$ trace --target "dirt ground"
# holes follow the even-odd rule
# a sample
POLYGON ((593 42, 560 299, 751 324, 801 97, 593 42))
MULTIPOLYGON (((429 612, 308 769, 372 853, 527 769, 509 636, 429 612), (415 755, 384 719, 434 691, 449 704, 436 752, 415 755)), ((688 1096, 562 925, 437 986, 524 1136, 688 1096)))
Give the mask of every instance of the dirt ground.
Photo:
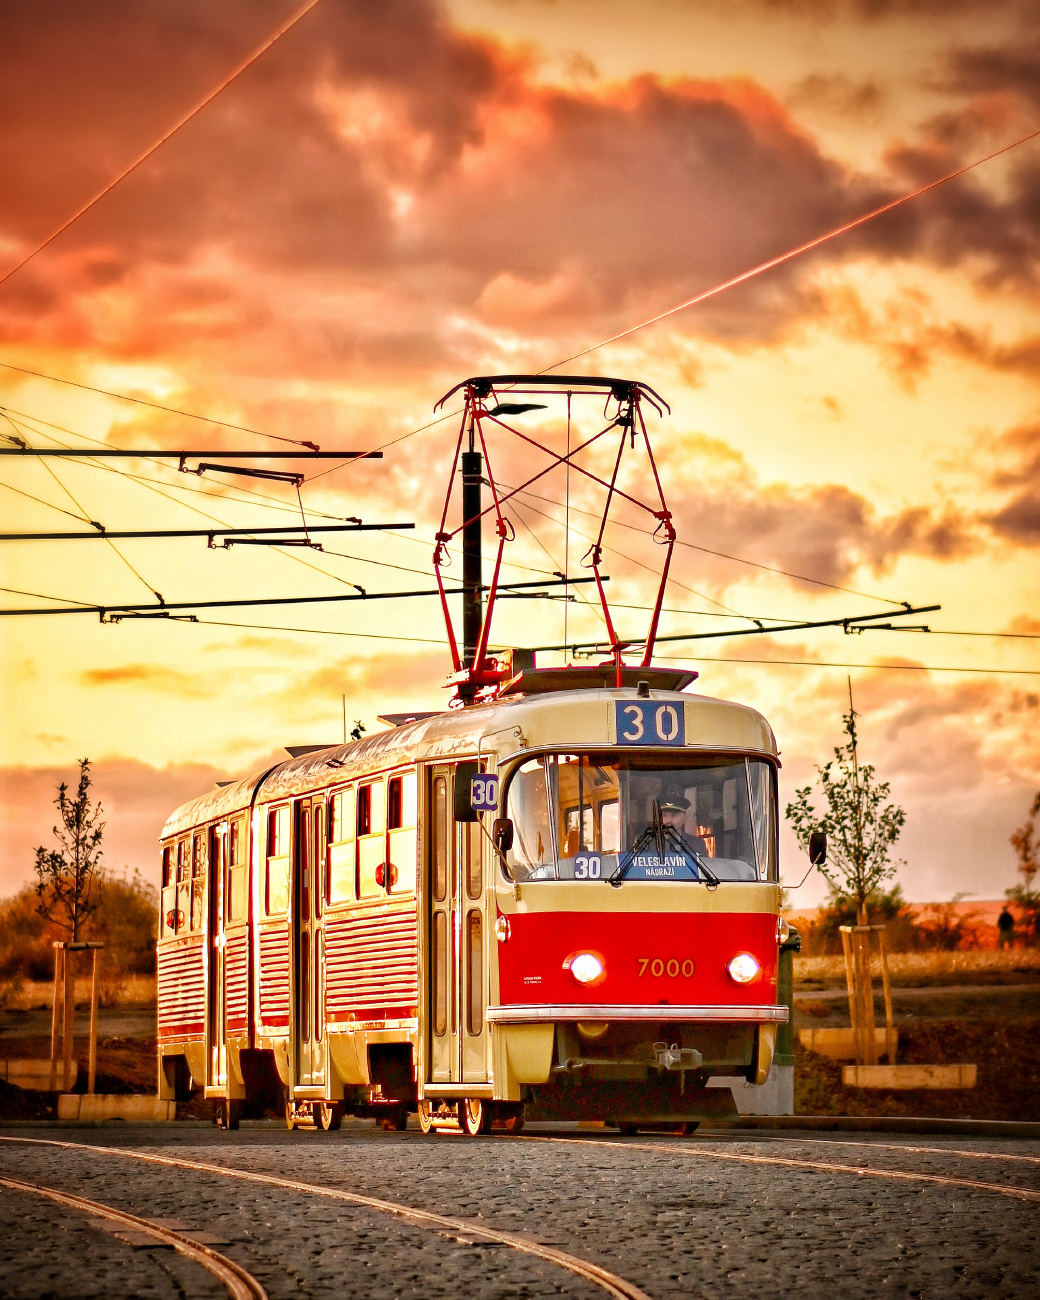
POLYGON ((847 1088, 842 1084, 842 1064, 807 1050, 796 1042, 795 1112, 803 1114, 872 1116, 877 1115, 1040 1121, 1040 1062, 1035 1051, 1040 1019, 988 1020, 976 1018, 927 1021, 901 1027, 897 1062, 901 1064, 977 1064, 978 1086, 969 1090, 888 1091, 847 1088))

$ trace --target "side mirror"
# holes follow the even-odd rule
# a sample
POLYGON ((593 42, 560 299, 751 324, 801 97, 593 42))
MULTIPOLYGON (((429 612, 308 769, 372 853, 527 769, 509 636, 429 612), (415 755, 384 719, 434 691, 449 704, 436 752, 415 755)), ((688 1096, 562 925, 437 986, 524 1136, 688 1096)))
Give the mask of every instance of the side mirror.
POLYGON ((827 859, 827 833, 822 831, 815 831, 810 834, 808 850, 810 861, 813 866, 823 865, 827 859))
POLYGON ((456 822, 474 822, 478 820, 478 815, 472 806, 470 796, 472 778, 479 773, 479 765, 474 761, 456 763, 455 772, 454 797, 454 818, 456 822))
POLYGON ((512 847, 514 838, 514 826, 510 818, 506 817, 495 818, 493 825, 492 836, 494 844, 501 854, 507 854, 512 847))

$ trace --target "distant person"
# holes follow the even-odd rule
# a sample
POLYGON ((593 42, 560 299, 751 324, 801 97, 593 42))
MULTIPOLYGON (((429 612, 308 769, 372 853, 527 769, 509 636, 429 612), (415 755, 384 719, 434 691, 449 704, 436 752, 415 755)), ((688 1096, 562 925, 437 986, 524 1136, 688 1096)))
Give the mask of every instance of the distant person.
POLYGON ((998 935, 998 949, 1009 948, 1013 946, 1015 921, 1006 904, 997 919, 998 935))

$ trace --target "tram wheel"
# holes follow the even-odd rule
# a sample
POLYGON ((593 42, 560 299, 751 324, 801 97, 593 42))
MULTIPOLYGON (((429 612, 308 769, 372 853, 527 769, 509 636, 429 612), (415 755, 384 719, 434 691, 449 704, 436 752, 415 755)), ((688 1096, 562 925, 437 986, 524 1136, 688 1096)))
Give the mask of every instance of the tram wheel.
POLYGON ((617 1126, 620 1134, 623 1136, 632 1136, 638 1134, 639 1130, 638 1125, 631 1123, 619 1123, 617 1126))
POLYGON ((417 1114, 419 1126, 422 1133, 427 1135, 433 1130, 433 1116, 434 1112, 432 1104, 429 1100, 424 1099, 419 1101, 417 1107, 417 1114))
POLYGON ((286 1124, 289 1131, 295 1130, 298 1124, 298 1117, 294 1103, 291 1099, 286 1101, 285 1108, 286 1124))
POLYGON ((480 1099, 465 1099, 459 1103, 459 1114, 460 1124, 465 1134, 472 1137, 485 1134, 490 1130, 491 1116, 490 1107, 480 1099))
POLYGON ((518 1134, 524 1127, 525 1119, 523 1113, 519 1111, 515 1111, 502 1116, 502 1117, 496 1121, 497 1126, 507 1133, 518 1134))
POLYGON ((380 1126, 384 1131, 397 1132, 403 1131, 407 1128, 408 1110, 404 1105, 392 1109, 381 1118, 379 1122, 380 1126))
POLYGON ((237 1130, 239 1126, 241 1109, 241 1101, 237 1099, 222 1098, 217 1100, 215 1108, 214 1120, 218 1128, 226 1130, 237 1130))
POLYGON ((338 1131, 341 1127, 343 1116, 343 1109, 336 1102, 315 1102, 314 1111, 315 1122, 325 1131, 338 1131))
POLYGON ((684 1124, 683 1127, 683 1135, 689 1135, 695 1132, 700 1127, 700 1121, 692 1121, 684 1124))

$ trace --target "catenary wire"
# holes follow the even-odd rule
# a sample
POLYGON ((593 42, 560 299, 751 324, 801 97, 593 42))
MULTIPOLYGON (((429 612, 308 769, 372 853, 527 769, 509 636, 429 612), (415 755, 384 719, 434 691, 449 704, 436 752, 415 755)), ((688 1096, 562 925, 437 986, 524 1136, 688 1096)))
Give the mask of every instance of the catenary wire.
MULTIPOLYGON (((263 507, 296 514, 296 508, 258 491, 235 484, 225 484, 223 492, 210 491, 198 485, 147 478, 116 466, 93 462, 93 468, 123 475, 141 482, 158 482, 168 487, 181 491, 244 504, 261 503, 263 507), (233 491, 242 495, 236 497, 231 495, 233 491)), ((21 420, 33 421, 73 437, 83 438, 102 448, 110 445, 102 440, 75 432, 34 415, 27 415, 12 408, 0 406, 0 410, 14 427, 38 436, 49 438, 60 446, 69 446, 59 439, 28 423, 22 424, 11 416, 19 416, 21 420)), ((145 451, 141 451, 140 458, 162 469, 170 469, 162 462, 154 459, 145 451)), ((328 518, 338 517, 319 511, 311 513, 328 518)))
POLYGON ((313 8, 320 0, 307 0, 300 7, 228 74, 202 99, 91 198, 81 206, 47 237, 0 277, 1 286, 113 189, 204 108, 313 8))
POLYGON ((0 361, 0 368, 6 369, 30 376, 73 387, 85 391, 91 392, 214 425, 300 446, 314 448, 315 444, 268 433, 251 428, 167 406, 163 404, 35 371, 9 363, 0 361))
MULTIPOLYGON (((161 483, 164 487, 184 492, 190 495, 203 495, 234 504, 252 504, 251 500, 246 501, 230 496, 225 492, 210 492, 196 485, 177 482, 167 483, 163 480, 154 479, 114 466, 92 462, 91 467, 106 472, 119 474, 128 479, 146 486, 161 483)), ((22 424, 10 418, 9 412, 20 417, 24 420, 46 425, 49 429, 55 429, 72 437, 79 437, 103 447, 108 445, 101 440, 92 438, 88 435, 73 431, 36 416, 0 406, 0 414, 7 418, 14 428, 23 430, 30 433, 38 433, 44 437, 49 437, 60 445, 66 445, 52 435, 36 429, 30 424, 22 424)), ((261 502, 270 503, 263 507, 287 512, 296 513, 292 506, 277 502, 263 494, 229 484, 228 489, 241 491, 251 498, 259 498, 261 502)), ((383 564, 387 567, 399 567, 408 572, 421 573, 426 577, 430 571, 389 565, 382 561, 368 560, 325 550, 322 554, 331 555, 371 564, 383 564)), ((224 522, 186 502, 178 501, 153 487, 152 489, 176 505, 190 509, 210 520, 224 524, 224 522)), ((551 572, 531 565, 505 559, 502 565, 530 572, 547 574, 551 572)), ((77 518, 69 512, 4 483, 0 483, 0 487, 6 487, 63 513, 70 517, 77 518)), ((390 532, 397 540, 416 543, 428 548, 429 543, 426 539, 412 536, 403 536, 390 532)), ((339 519, 339 516, 309 507, 311 515, 327 519, 339 519)), ((461 555, 460 551, 454 548, 446 548, 454 555, 461 555)), ((148 454, 142 451, 141 459, 149 460, 148 454)), ((413 434, 422 430, 413 430, 413 434)), ((404 437, 412 436, 407 433, 404 437)), ((315 478, 323 476, 319 474, 315 478)))
MULTIPOLYGON (((847 588, 776 567, 764 564, 689 542, 676 538, 676 545, 685 548, 709 554, 735 562, 836 591, 882 602, 899 607, 903 602, 884 597, 847 588)), ((613 518, 610 522, 618 527, 652 537, 652 531, 628 524, 613 518)), ((563 504, 550 498, 526 491, 522 495, 531 496, 548 504, 563 508, 563 504)), ((572 504, 569 510, 593 518, 599 517, 595 512, 584 510, 572 504)))
MULTIPOLYGON (((158 487, 152 485, 154 481, 118 468, 93 461, 90 457, 85 456, 82 463, 85 467, 118 474, 138 483, 168 500, 173 504, 190 509, 211 522, 217 523, 224 527, 230 526, 227 522, 187 502, 179 502, 169 496, 158 487)), ((335 581, 359 590, 358 585, 311 562, 297 554, 272 548, 284 558, 289 559, 335 581)), ((203 495, 214 496, 235 504, 252 504, 249 502, 241 502, 218 493, 203 492, 203 495)), ((174 488, 194 493, 199 490, 194 488, 187 488, 177 483, 169 484, 163 483, 163 487, 174 488)), ((40 421, 71 436, 77 436, 68 430, 45 421, 40 421)), ((323 518, 339 518, 323 512, 311 512, 323 518)), ((41 433, 41 436, 48 437, 60 444, 60 440, 55 438, 53 434, 41 433)), ((296 511, 289 507, 284 507, 295 515, 296 511)), ((15 427, 19 427, 16 421, 12 421, 15 427)))
MULTIPOLYGON (((161 606, 164 602, 162 596, 152 584, 148 582, 126 557, 111 539, 105 537, 106 541, 116 555, 138 580, 158 601, 161 606)), ((82 520, 89 524, 93 522, 82 506, 61 481, 54 470, 44 462, 40 462, 42 466, 52 477, 65 494, 81 512, 82 520)))
POLYGON ((92 606, 91 602, 60 597, 25 590, 0 587, 0 592, 22 595, 40 599, 56 601, 56 602, 91 608, 92 606))
POLYGON ((804 661, 696 656, 656 656, 663 661, 682 663, 686 662, 695 663, 705 662, 732 665, 742 664, 792 666, 819 668, 854 668, 875 671, 909 671, 999 675, 1025 675, 1040 676, 1040 670, 978 668, 955 666, 874 664, 825 661, 804 661))
POLYGON ((535 373, 544 374, 634 333, 706 300, 807 252, 862 225, 1039 136, 1040 127, 1016 140, 866 213, 788 251, 762 263, 654 316, 548 366, 535 373))

